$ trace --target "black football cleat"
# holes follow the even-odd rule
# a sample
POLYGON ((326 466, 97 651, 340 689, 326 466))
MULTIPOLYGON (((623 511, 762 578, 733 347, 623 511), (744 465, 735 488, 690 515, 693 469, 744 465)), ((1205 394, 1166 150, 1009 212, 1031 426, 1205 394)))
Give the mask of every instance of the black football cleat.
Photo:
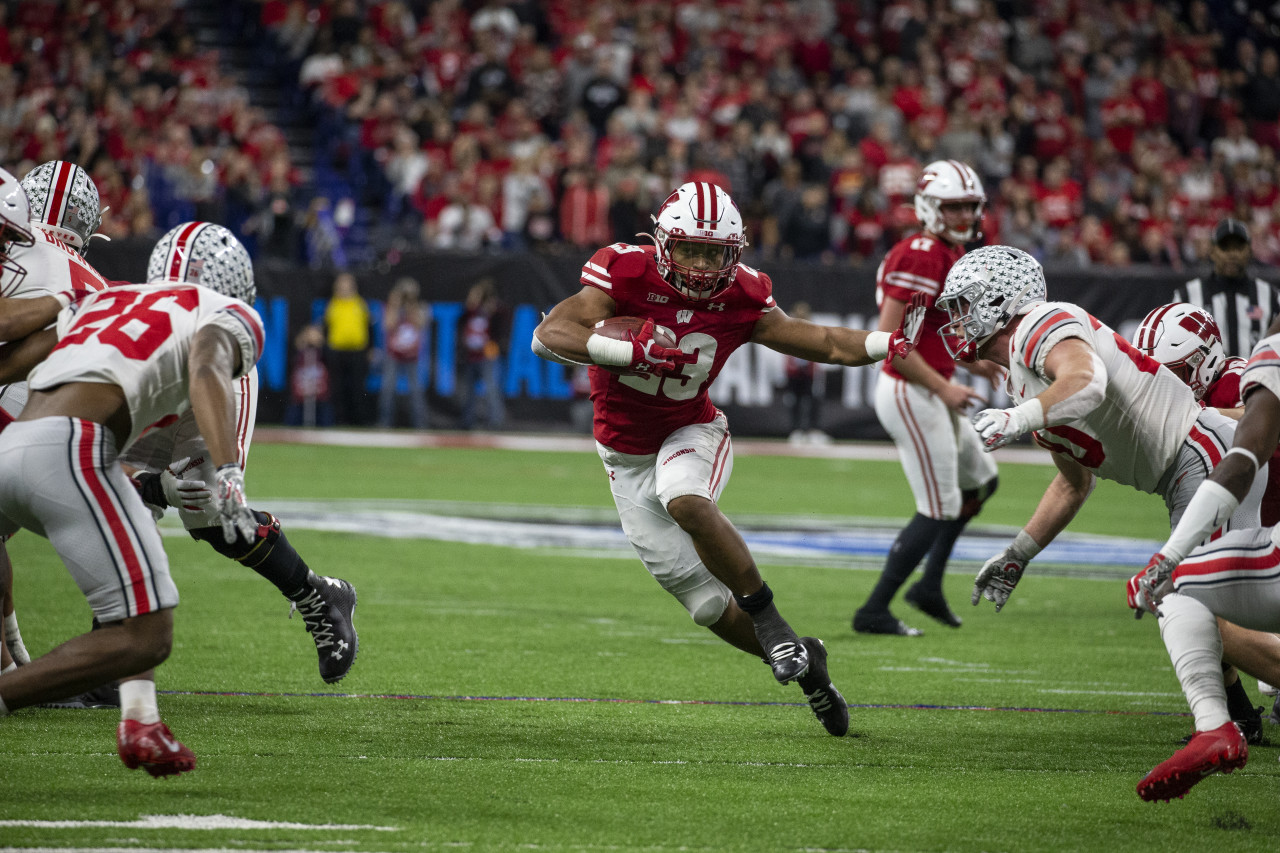
POLYGON ((357 597, 354 587, 343 579, 313 575, 309 579, 311 590, 302 601, 293 603, 290 614, 296 609, 302 616, 305 624, 315 643, 319 658, 319 668, 322 679, 327 683, 339 682, 348 672, 353 664, 358 651, 358 639, 353 620, 357 597))
POLYGON ((95 709, 118 709, 120 705, 118 682, 112 682, 92 689, 76 696, 64 699, 41 703, 37 706, 49 709, 67 709, 72 710, 95 709))
POLYGON ((856 633, 894 635, 914 637, 923 635, 923 631, 907 625, 887 611, 879 612, 865 612, 860 610, 853 616, 852 627, 856 633))
POLYGON ((808 671, 810 664, 810 656, 808 651, 799 640, 793 641, 787 640, 773 646, 766 661, 770 666, 777 681, 781 684, 786 684, 801 677, 808 671))
POLYGON ((915 584, 904 593, 903 600, 916 609, 939 622, 950 627, 957 628, 962 625, 962 621, 949 607, 945 599, 941 594, 926 592, 920 589, 920 584, 915 584))
MULTIPOLYGON (((1264 733, 1262 723, 1263 719, 1262 714, 1264 706, 1257 706, 1252 713, 1245 716, 1241 719, 1232 719, 1237 726, 1248 745, 1253 746, 1269 746, 1270 742, 1264 733)), ((1189 744, 1195 735, 1194 733, 1181 739, 1184 744, 1189 744)))
POLYGON ((849 731, 850 719, 848 707, 844 698, 831 682, 826 665, 827 653, 821 639, 803 636, 800 640, 809 653, 810 663, 808 672, 798 680, 813 713, 829 734, 838 737, 844 736, 849 731))

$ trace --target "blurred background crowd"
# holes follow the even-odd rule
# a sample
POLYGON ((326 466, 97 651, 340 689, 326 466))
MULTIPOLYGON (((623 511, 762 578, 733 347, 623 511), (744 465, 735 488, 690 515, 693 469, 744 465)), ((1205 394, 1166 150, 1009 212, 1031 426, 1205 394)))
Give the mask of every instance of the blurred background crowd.
POLYGON ((685 0, 390 0, 6 0, 0 4, 0 162, 19 176, 46 159, 69 159, 89 169, 109 210, 102 228, 110 236, 156 236, 183 220, 205 219, 231 226, 258 259, 344 269, 408 248, 582 252, 650 230, 649 215, 679 182, 708 179, 728 188, 748 220, 748 264, 780 258, 828 264, 872 263, 915 222, 910 203, 921 165, 945 157, 973 164, 987 187, 986 241, 1021 246, 1048 264, 1183 267, 1205 258, 1214 224, 1228 214, 1251 224, 1256 259, 1280 264, 1280 24, 1272 3, 1153 0, 685 0))

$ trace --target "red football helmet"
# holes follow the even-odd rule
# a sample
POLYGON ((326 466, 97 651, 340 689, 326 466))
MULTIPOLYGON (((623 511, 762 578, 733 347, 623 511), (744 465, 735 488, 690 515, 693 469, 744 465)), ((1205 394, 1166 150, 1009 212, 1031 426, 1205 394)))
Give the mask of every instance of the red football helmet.
POLYGON ((708 182, 689 182, 678 187, 664 202, 654 220, 658 271, 671 286, 689 299, 703 300, 711 297, 731 284, 743 249, 746 245, 742 217, 735 203, 722 188, 708 182))

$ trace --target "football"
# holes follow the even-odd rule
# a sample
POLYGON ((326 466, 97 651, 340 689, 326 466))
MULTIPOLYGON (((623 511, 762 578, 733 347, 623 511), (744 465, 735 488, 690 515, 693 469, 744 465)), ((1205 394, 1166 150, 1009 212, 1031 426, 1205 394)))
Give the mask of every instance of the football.
MULTIPOLYGON (((627 316, 615 316, 598 322, 593 329, 595 333, 608 338, 619 340, 630 340, 629 334, 638 334, 647 318, 627 316)), ((658 346, 668 348, 678 348, 678 343, 673 333, 666 327, 654 324, 653 339, 658 346)), ((633 375, 628 368, 598 365, 603 369, 619 375, 633 375)))

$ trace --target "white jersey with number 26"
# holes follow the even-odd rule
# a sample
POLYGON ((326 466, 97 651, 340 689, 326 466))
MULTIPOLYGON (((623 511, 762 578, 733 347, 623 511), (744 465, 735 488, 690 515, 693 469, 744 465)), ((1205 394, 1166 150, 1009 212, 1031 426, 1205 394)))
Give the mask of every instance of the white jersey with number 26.
POLYGON ((1189 387, 1152 359, 1136 350, 1129 342, 1080 307, 1067 303, 1044 303, 1025 315, 1011 342, 1009 392, 1018 404, 1041 393, 1051 384, 1044 367, 1049 350, 1068 337, 1083 340, 1098 356, 1107 372, 1106 397, 1094 410, 1069 424, 1047 428, 1034 434, 1038 444, 1054 452, 1066 454, 1100 477, 1154 494, 1201 411, 1189 387))
POLYGON ((240 347, 241 364, 236 380, 250 371, 260 356, 264 340, 263 324, 255 310, 242 302, 197 285, 161 284, 116 287, 96 293, 60 313, 57 324, 59 341, 50 356, 33 370, 28 379, 31 390, 45 390, 67 382, 98 382, 115 384, 123 390, 131 413, 132 429, 125 448, 153 425, 165 425, 189 408, 188 359, 191 341, 198 330, 212 324, 229 331, 240 347))

